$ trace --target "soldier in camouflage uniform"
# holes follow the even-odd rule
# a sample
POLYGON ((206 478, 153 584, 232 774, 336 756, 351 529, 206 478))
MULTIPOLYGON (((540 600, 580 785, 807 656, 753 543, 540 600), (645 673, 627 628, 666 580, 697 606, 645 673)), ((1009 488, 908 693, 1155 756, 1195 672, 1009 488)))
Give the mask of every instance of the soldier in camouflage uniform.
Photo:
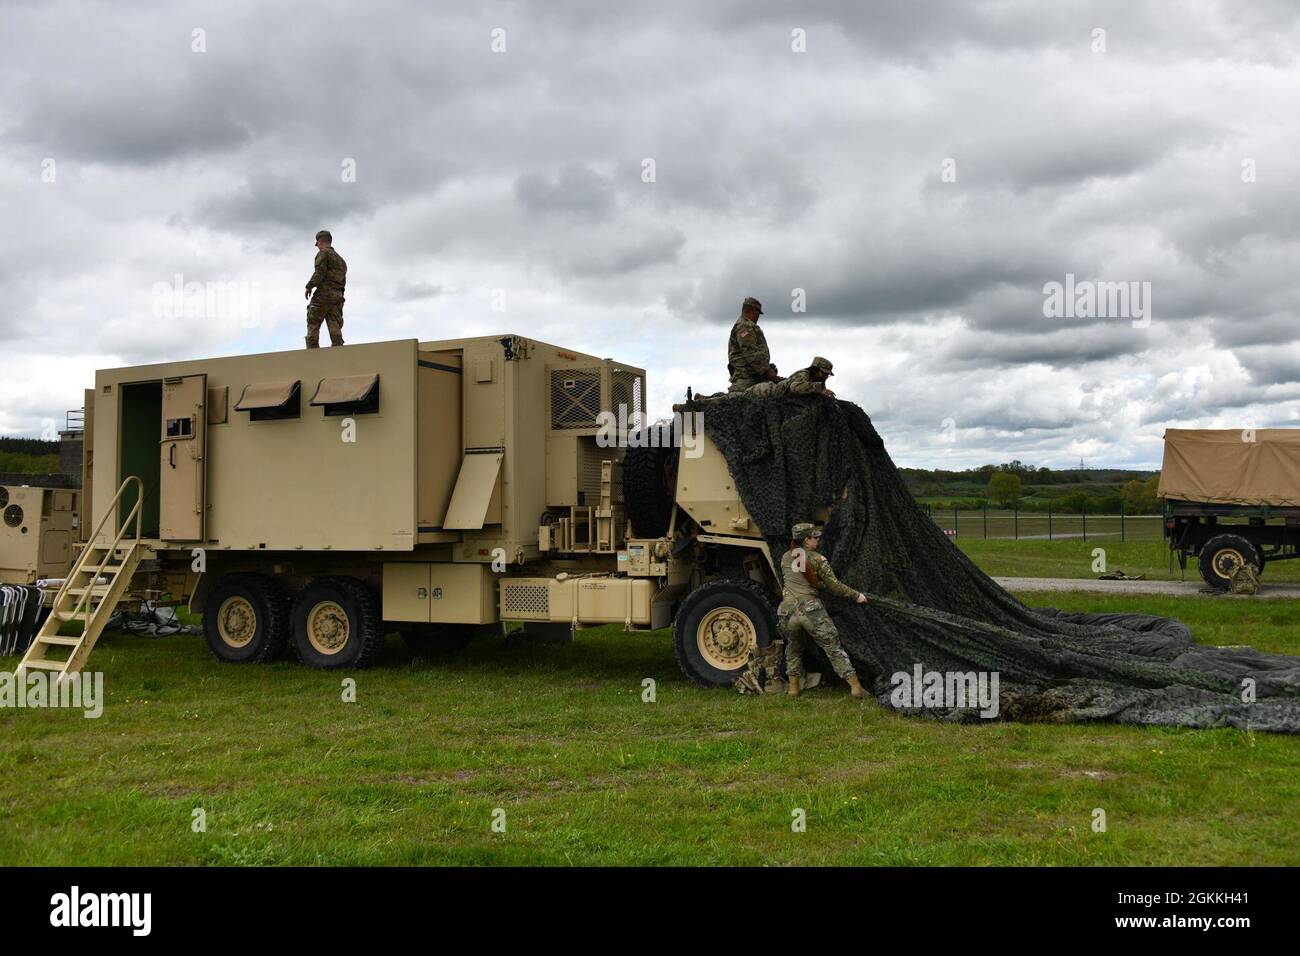
POLYGON ((762 312, 761 303, 753 297, 747 297, 742 304, 741 314, 733 326, 728 343, 728 370, 730 377, 729 394, 738 394, 763 381, 777 381, 779 377, 772 362, 764 334, 758 325, 758 319, 762 312))
POLYGON ((340 346, 344 344, 342 335, 344 295, 347 266, 345 261, 332 247, 332 236, 328 231, 322 230, 316 234, 316 245, 319 250, 315 258, 314 271, 306 286, 306 296, 308 300, 306 348, 319 348, 319 333, 322 322, 327 326, 332 346, 340 346))
POLYGON ((778 627, 786 642, 786 666, 789 695, 798 696, 803 672, 803 640, 805 633, 824 651, 837 675, 848 682, 853 698, 863 698, 864 691, 848 657, 839 641, 837 631, 819 597, 822 591, 863 604, 868 603, 865 595, 843 584, 836 578, 829 561, 817 551, 821 530, 810 523, 798 523, 792 530, 791 548, 782 556, 783 599, 778 611, 778 627))
POLYGON ((770 397, 784 395, 822 394, 833 398, 835 393, 826 387, 826 379, 833 374, 833 364, 828 360, 819 356, 814 358, 809 367, 797 371, 787 378, 761 382, 753 386, 744 393, 754 397, 770 397))

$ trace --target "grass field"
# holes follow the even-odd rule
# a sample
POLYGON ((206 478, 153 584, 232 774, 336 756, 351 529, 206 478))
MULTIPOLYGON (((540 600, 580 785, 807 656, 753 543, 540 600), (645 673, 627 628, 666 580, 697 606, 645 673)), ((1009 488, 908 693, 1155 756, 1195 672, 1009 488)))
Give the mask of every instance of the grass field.
MULTIPOLYGON (((96 721, 74 711, 0 710, 0 864, 816 864, 1300 864, 1300 739, 1262 734, 1098 725, 950 725, 896 716, 873 702, 855 703, 839 687, 816 690, 797 700, 696 690, 675 669, 667 631, 635 635, 604 628, 584 632, 571 645, 507 648, 501 638, 485 640, 450 658, 415 659, 395 637, 378 668, 349 675, 309 670, 292 663, 241 667, 216 664, 199 637, 105 637, 90 663, 105 674, 106 710, 96 721), (356 678, 356 703, 340 699, 344 676, 356 678), (1107 813, 1107 833, 1091 831, 1094 808, 1107 813), (791 832, 792 812, 806 811, 806 832, 791 832), (641 700, 646 677, 656 681, 656 702, 641 700), (206 812, 206 833, 190 828, 195 809, 206 812), (505 811, 505 833, 490 829, 497 808, 505 811)), ((1207 643, 1252 642, 1263 649, 1300 653, 1292 603, 1038 594, 1033 603, 1080 609, 1140 610, 1179 615, 1207 643)))
MULTIPOLYGON (((987 573, 996 576, 1074 578, 1096 578, 1099 572, 1093 570, 1095 548, 1104 548, 1107 570, 1121 569, 1130 574, 1141 573, 1154 580, 1186 580, 1202 583, 1195 562, 1191 558, 1185 572, 1180 571, 1176 558, 1170 572, 1168 550, 1160 540, 1126 542, 1098 540, 987 540, 971 537, 955 539, 955 543, 987 573)), ((1267 564, 1261 578, 1262 583, 1300 581, 1300 559, 1267 564)))

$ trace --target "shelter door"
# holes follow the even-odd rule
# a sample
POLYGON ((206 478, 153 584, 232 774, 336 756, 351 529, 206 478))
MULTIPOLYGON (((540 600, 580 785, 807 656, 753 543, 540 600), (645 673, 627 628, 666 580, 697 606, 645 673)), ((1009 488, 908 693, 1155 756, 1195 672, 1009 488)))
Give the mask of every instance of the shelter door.
POLYGON ((201 541, 204 537, 206 443, 206 375, 194 375, 164 380, 162 399, 162 428, 160 474, 160 539, 176 541, 201 541))

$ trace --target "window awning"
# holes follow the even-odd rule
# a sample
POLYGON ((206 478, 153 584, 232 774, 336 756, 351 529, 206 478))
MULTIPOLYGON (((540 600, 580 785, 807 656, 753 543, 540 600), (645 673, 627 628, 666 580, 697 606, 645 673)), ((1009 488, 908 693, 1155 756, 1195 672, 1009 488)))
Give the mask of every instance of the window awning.
POLYGON ((240 398, 235 407, 235 411, 247 411, 277 409, 283 408, 293 400, 301 385, 298 380, 286 381, 249 384, 245 386, 240 398))
POLYGON ((503 456, 501 452, 469 453, 465 455, 442 525, 445 530, 477 530, 483 528, 493 494, 497 487, 499 473, 503 456))
POLYGON ((314 394, 309 403, 312 406, 322 406, 364 403, 370 399, 378 387, 379 381, 378 372, 358 375, 321 379, 314 394))

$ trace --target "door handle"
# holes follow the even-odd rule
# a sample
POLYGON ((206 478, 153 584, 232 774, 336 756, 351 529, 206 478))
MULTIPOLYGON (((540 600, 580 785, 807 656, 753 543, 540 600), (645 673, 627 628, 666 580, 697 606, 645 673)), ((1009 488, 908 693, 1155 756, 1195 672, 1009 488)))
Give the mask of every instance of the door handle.
POLYGON ((428 591, 425 587, 417 588, 417 597, 420 599, 427 599, 428 595, 428 591))
POLYGON ((176 466, 175 461, 175 456, 176 444, 173 442, 169 447, 169 464, 171 468, 175 469, 176 466))

